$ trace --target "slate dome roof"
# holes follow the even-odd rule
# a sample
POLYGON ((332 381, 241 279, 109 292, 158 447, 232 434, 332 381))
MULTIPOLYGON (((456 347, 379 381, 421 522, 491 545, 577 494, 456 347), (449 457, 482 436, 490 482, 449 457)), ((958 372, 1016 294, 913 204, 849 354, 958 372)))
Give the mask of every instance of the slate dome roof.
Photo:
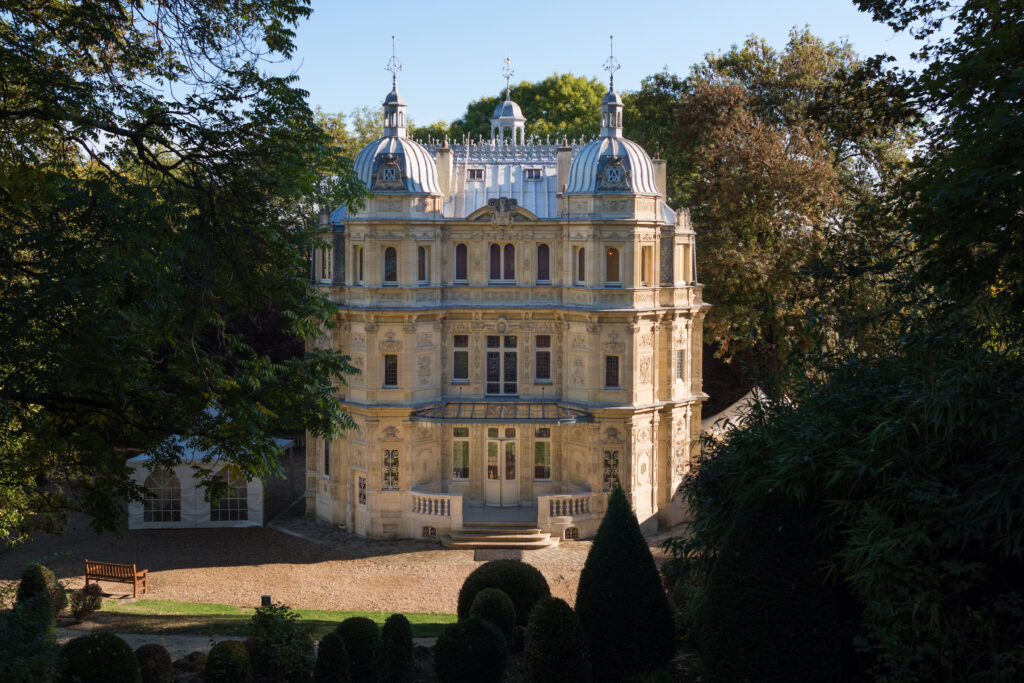
POLYGON ((604 136, 585 144, 573 157, 570 167, 565 194, 591 194, 601 192, 615 192, 644 195, 660 195, 656 182, 653 163, 647 152, 638 144, 622 137, 604 136), (615 188, 600 187, 599 173, 607 164, 607 159, 618 156, 624 171, 628 171, 624 186, 615 188))
POLYGON ((370 190, 383 194, 417 194, 442 195, 438 182, 436 163, 432 155, 423 145, 409 138, 397 136, 387 136, 370 143, 359 152, 354 162, 354 168, 358 176, 370 190), (375 174, 389 155, 398 163, 402 174, 401 182, 403 189, 375 186, 375 174))
POLYGON ((495 109, 492 118, 509 118, 526 120, 519 105, 510 99, 506 99, 498 104, 495 109))

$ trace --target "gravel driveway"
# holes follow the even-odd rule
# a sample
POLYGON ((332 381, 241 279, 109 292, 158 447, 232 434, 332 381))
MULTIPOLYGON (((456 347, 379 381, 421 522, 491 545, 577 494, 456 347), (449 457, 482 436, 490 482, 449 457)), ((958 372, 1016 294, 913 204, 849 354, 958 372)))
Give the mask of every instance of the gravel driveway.
MULTIPOLYGON (((73 589, 83 585, 83 559, 129 563, 149 569, 150 598, 256 607, 262 594, 272 594, 273 600, 297 608, 399 612, 454 612, 459 589, 466 576, 483 561, 471 550, 442 549, 436 541, 370 541, 300 520, 301 504, 289 509, 276 523, 290 530, 290 534, 273 528, 122 531, 122 538, 94 534, 81 519, 73 520, 65 536, 45 536, 0 556, 0 579, 13 580, 25 562, 39 561, 48 566, 73 589), (304 534, 310 538, 298 538, 293 533, 304 534)), ((580 572, 591 544, 587 541, 569 541, 550 549, 523 552, 522 559, 537 567, 547 578, 553 594, 573 604, 580 572)), ((125 584, 102 583, 107 595, 125 595, 125 584)), ((649 539, 659 563, 662 556, 655 546, 671 532, 649 539)))

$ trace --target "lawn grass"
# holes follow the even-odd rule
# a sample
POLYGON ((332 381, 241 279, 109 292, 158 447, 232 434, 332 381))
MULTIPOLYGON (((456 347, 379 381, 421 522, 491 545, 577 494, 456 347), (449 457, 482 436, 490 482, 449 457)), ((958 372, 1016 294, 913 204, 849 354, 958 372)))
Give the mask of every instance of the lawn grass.
MULTIPOLYGON (((192 603, 153 599, 142 599, 132 603, 120 603, 104 599, 103 608, 88 619, 105 629, 136 633, 246 636, 255 608, 211 603, 192 603)), ((353 616, 366 617, 382 625, 391 612, 369 612, 296 609, 302 623, 311 625, 314 636, 318 638, 333 630, 340 621, 353 616)), ((405 613, 412 627, 414 637, 436 637, 450 624, 458 620, 455 614, 405 613)))

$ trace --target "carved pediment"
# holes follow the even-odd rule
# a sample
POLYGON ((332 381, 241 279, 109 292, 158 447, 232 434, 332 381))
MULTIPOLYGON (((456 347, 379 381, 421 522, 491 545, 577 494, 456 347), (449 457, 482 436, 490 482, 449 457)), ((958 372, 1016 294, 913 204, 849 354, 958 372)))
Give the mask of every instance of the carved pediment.
POLYGON ((402 190, 406 189, 405 182, 405 177, 402 171, 400 155, 394 154, 382 154, 379 158, 372 177, 372 190, 402 190))
POLYGON ((516 220, 538 221, 539 219, 536 215, 520 206, 515 198, 504 197, 490 198, 487 205, 478 209, 467 216, 467 220, 476 221, 488 221, 497 226, 507 226, 516 220))
POLYGON ((600 161, 597 173, 597 190, 610 191, 629 191, 631 187, 631 172, 625 163, 622 156, 604 156, 600 161))

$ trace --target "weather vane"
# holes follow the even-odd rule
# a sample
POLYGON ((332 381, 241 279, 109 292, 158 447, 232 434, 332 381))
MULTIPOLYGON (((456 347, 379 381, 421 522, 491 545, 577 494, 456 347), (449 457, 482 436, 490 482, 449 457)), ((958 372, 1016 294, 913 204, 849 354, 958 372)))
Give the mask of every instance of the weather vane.
POLYGON ((393 76, 393 89, 397 90, 397 73, 402 70, 402 65, 397 59, 395 51, 395 38, 392 34, 393 54, 384 70, 386 70, 391 72, 393 76))
POLYGON ((614 72, 620 68, 618 61, 614 58, 613 45, 613 36, 610 36, 610 55, 604 67, 610 74, 610 90, 614 91, 614 72))
POLYGON ((502 72, 506 80, 506 99, 510 99, 510 80, 515 71, 511 65, 510 52, 504 61, 504 65, 502 72))

